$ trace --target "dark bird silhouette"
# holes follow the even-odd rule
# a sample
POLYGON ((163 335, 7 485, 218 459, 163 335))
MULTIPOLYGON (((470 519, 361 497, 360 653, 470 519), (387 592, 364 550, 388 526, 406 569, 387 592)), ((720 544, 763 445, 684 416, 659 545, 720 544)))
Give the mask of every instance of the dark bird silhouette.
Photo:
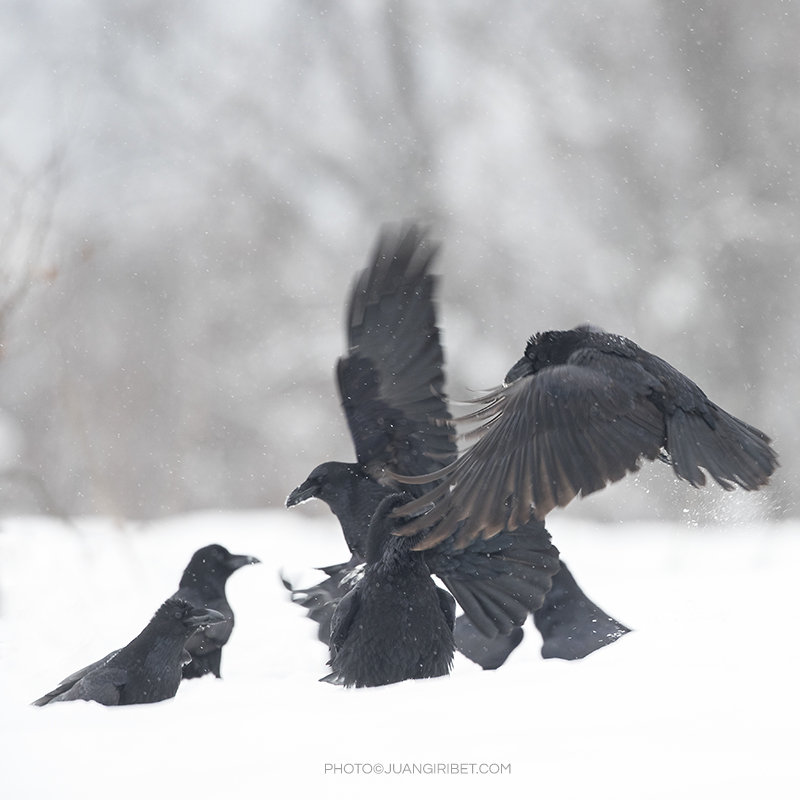
POLYGON ((392 494, 383 499, 377 508, 370 524, 366 547, 366 563, 362 577, 337 605, 332 620, 329 663, 334 671, 322 680, 350 687, 380 686, 406 680, 446 676, 452 667, 455 645, 453 633, 456 603, 452 596, 434 584, 424 555, 411 549, 412 539, 392 535, 399 522, 388 514, 409 499, 403 494, 392 494))
POLYGON ((187 641, 198 629, 224 622, 224 616, 215 610, 194 606, 181 599, 172 597, 165 601, 142 632, 126 646, 74 673, 60 683, 55 689, 35 701, 32 705, 43 706, 53 702, 77 700, 92 700, 104 705, 121 705, 159 702, 172 697, 176 694, 182 678, 182 667, 190 657, 184 648, 187 641))
POLYGON ((698 488, 706 483, 705 471, 727 491, 737 485, 752 492, 767 484, 779 461, 766 435, 711 402, 697 385, 671 365, 627 339, 589 326, 580 326, 572 330, 543 332, 530 338, 523 357, 509 371, 502 387, 480 399, 486 406, 466 419, 481 421, 476 443, 461 457, 434 474, 405 480, 438 485, 396 513, 411 514, 433 507, 400 531, 408 536, 428 528, 420 548, 432 547, 455 534, 457 546, 526 524, 532 515, 541 519, 555 507, 567 505, 576 495, 589 495, 639 469, 642 460, 661 458, 671 464, 676 474, 698 488))
MULTIPOLYGON (((420 475, 457 459, 457 449, 452 429, 441 423, 450 419, 444 393, 443 355, 436 320, 434 297, 436 278, 429 271, 437 249, 416 226, 407 226, 399 230, 383 229, 371 264, 360 274, 351 293, 347 311, 348 352, 337 364, 338 390, 356 452, 356 463, 328 462, 320 465, 287 497, 288 508, 315 497, 326 502, 340 522, 351 556, 348 562, 324 568, 328 578, 313 588, 293 592, 293 599, 307 608, 310 617, 320 623, 319 636, 326 644, 330 639, 330 622, 336 603, 351 587, 365 558, 369 523, 381 501, 401 488, 390 474, 420 475)), ((576 609, 593 607, 558 558, 543 523, 533 518, 514 533, 505 533, 489 544, 477 542, 460 549, 445 541, 426 555, 428 570, 440 577, 468 616, 456 628, 459 650, 486 668, 499 666, 522 638, 518 629, 529 613, 541 608, 552 618, 560 618, 572 597, 576 609), (561 586, 558 604, 544 597, 553 584, 561 586)), ((630 630, 602 612, 592 617, 588 611, 583 619, 571 612, 565 622, 571 627, 573 641, 585 643, 585 655, 630 630)), ((420 497, 431 484, 405 487, 404 491, 420 497)), ((550 651, 559 651, 561 637, 551 642, 550 651)), ((571 643, 564 656, 574 658, 575 644, 571 643)), ((545 635, 556 628, 547 626, 545 635)))
MULTIPOLYGON (((475 541, 468 548, 456 549, 449 540, 423 554, 429 571, 439 577, 483 636, 490 639, 511 634, 514 628, 522 625, 530 612, 541 607, 545 595, 552 587, 553 576, 560 568, 558 553, 542 523, 533 519, 516 533, 503 533, 489 541, 475 541)), ((314 470, 311 477, 288 496, 287 505, 292 506, 314 497, 324 499, 340 521, 352 556, 347 563, 324 568, 330 577, 312 589, 294 593, 294 599, 310 609, 310 616, 320 621, 320 639, 327 641, 324 623, 334 612, 331 606, 356 584, 363 572, 360 568, 366 562, 371 519, 370 500, 375 510, 388 496, 397 497, 396 491, 390 486, 383 486, 348 464, 330 462, 314 470)))
POLYGON ((210 672, 219 679, 222 648, 227 644, 234 626, 234 615, 225 593, 227 580, 237 570, 246 565, 260 563, 259 559, 252 556, 231 554, 227 549, 216 543, 200 549, 193 555, 180 580, 179 589, 172 597, 182 599, 195 606, 209 608, 221 613, 225 619, 224 623, 195 631, 185 645, 192 659, 183 669, 183 677, 187 679, 200 677, 210 672))

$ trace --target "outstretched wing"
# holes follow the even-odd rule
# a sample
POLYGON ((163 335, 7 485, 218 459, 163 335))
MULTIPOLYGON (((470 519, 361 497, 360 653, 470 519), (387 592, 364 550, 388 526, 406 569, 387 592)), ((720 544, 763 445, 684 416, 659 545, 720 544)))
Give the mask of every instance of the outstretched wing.
POLYGON ((647 398, 647 392, 638 383, 618 381, 600 371, 575 364, 552 367, 516 381, 486 397, 487 407, 472 417, 485 422, 474 432, 479 440, 454 463, 433 476, 420 477, 414 481, 443 479, 439 486, 397 511, 397 515, 415 513, 431 502, 436 506, 401 529, 400 533, 407 535, 431 528, 416 549, 427 549, 455 533, 460 547, 478 538, 489 538, 505 529, 513 531, 534 516, 541 519, 556 506, 565 506, 577 495, 588 495, 638 469, 642 458, 656 459, 665 440, 664 417, 647 398))
POLYGON ((475 539, 463 549, 459 547, 457 535, 426 551, 426 562, 431 572, 441 578, 474 626, 485 636, 493 637, 499 634, 509 634, 514 628, 523 624, 528 615, 541 607, 552 585, 552 577, 560 569, 559 554, 541 520, 531 519, 513 533, 505 531, 487 540, 475 539))
POLYGON ((704 469, 726 490, 738 485, 750 491, 765 485, 779 463, 767 436, 713 404, 697 385, 666 362, 630 343, 627 351, 617 352, 593 348, 578 348, 563 365, 549 366, 509 384, 484 398, 486 407, 470 417, 483 423, 477 430, 478 442, 454 463, 435 474, 418 477, 415 482, 442 480, 441 484, 397 512, 398 516, 420 510, 430 502, 436 507, 401 530, 406 535, 430 528, 418 549, 429 547, 453 534, 464 519, 457 537, 461 545, 478 537, 488 538, 505 528, 513 530, 534 515, 541 519, 554 507, 567 505, 576 495, 588 495, 638 469, 642 460, 662 457, 671 463, 677 475, 700 487, 706 483, 704 469))
POLYGON ((387 227, 382 231, 371 265, 360 274, 352 291, 347 311, 348 353, 336 364, 340 397, 359 461, 377 478, 386 469, 402 475, 418 475, 433 471, 454 460, 457 452, 452 428, 446 423, 450 418, 444 395, 443 356, 433 298, 437 279, 428 272, 439 247, 426 239, 422 229, 412 225, 397 230, 387 227))

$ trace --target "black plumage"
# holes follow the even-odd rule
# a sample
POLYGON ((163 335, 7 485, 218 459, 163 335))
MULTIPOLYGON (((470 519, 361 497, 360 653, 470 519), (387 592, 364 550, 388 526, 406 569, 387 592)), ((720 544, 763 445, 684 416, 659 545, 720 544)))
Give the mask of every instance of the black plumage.
POLYGON ((188 639, 199 629, 225 622, 223 615, 211 609, 194 606, 182 599, 172 597, 164 602, 141 633, 127 645, 69 676, 53 690, 32 703, 41 707, 52 702, 79 700, 92 700, 104 705, 123 705, 159 702, 175 696, 182 678, 182 667, 190 657, 185 648, 188 639))
POLYGON ((332 673, 322 680, 350 687, 381 686, 405 680, 440 677, 448 674, 452 665, 455 647, 453 632, 455 620, 455 602, 453 597, 434 583, 424 556, 411 548, 412 540, 392 535, 399 522, 389 515, 391 511, 408 500, 406 495, 395 494, 385 497, 378 506, 372 519, 367 539, 365 568, 361 579, 339 602, 333 614, 330 644, 332 673))
POLYGON ((217 543, 202 548, 194 553, 181 578, 178 591, 172 597, 183 599, 195 606, 209 608, 221 613, 224 618, 224 623, 195 631, 186 644, 186 649, 193 659, 183 667, 183 677, 189 679, 212 673, 219 679, 222 649, 228 642, 234 626, 234 614, 226 595, 226 584, 229 577, 237 570, 246 565, 260 563, 259 559, 252 556, 231 554, 227 549, 217 543))
MULTIPOLYGON (((510 634, 514 627, 522 625, 530 612, 540 607, 552 585, 553 576, 560 568, 558 553, 542 523, 534 519, 514 533, 504 533, 489 541, 476 541, 466 548, 456 549, 449 540, 424 553, 423 558, 430 572, 437 575, 456 599, 471 621, 486 638, 510 634)), ((329 462, 315 469, 307 480, 290 494, 286 504, 292 506, 314 497, 325 500, 340 521, 352 558, 346 563, 324 568, 330 577, 312 589, 294 593, 296 600, 307 607, 322 622, 330 617, 324 606, 341 598, 362 574, 360 568, 366 560, 370 523, 375 510, 386 497, 398 495, 394 488, 378 483, 353 464, 329 462)), ((321 627, 320 636, 325 641, 325 630, 321 627)))
POLYGON ((562 562, 561 568, 553 580, 553 586, 547 598, 547 603, 533 613, 534 621, 543 638, 542 657, 569 660, 579 659, 615 641, 630 630, 604 611, 586 596, 577 584, 566 564, 562 562))
MULTIPOLYGON (((380 502, 399 488, 389 474, 419 475, 457 459, 457 449, 452 429, 441 422, 451 419, 444 395, 443 353, 436 321, 434 294, 437 279, 429 271, 437 249, 416 226, 383 230, 371 265, 359 275, 349 300, 347 318, 348 352, 337 364, 338 388, 357 456, 356 463, 330 462, 319 465, 286 499, 290 507, 315 497, 325 501, 339 520, 352 558, 346 563, 324 568, 329 577, 314 588, 293 592, 293 598, 310 610, 308 615, 320 623, 320 639, 329 641, 329 623, 335 604, 351 587, 365 559, 368 525, 380 502)), ((489 544, 477 542, 466 548, 455 548, 448 541, 426 555, 429 570, 440 577, 465 611, 469 620, 459 623, 458 633, 466 655, 486 667, 502 662, 521 637, 514 629, 523 623, 528 613, 543 606, 557 617, 562 606, 551 606, 545 596, 553 582, 560 583, 558 555, 542 522, 533 519, 513 533, 504 534, 489 544)), ((595 622, 586 617, 584 630, 574 630, 576 641, 586 635, 587 653, 595 648, 595 622)), ((587 600, 573 580, 562 591, 573 594, 578 606, 587 600)), ((432 484, 405 488, 413 495, 422 495, 432 484)), ((629 630, 616 622, 620 636, 629 630)))
POLYGON ((642 459, 669 461, 677 475, 698 487, 706 484, 705 470, 722 488, 755 490, 767 484, 779 461, 765 433, 734 417, 709 400, 697 385, 671 365, 627 339, 589 326, 580 326, 572 330, 543 332, 529 339, 524 356, 511 368, 502 387, 479 400, 486 406, 465 419, 481 421, 476 443, 461 457, 434 474, 411 479, 427 485, 438 480, 438 485, 399 511, 400 515, 425 512, 401 531, 410 536, 425 528, 428 532, 418 547, 432 547, 454 535, 459 546, 523 525, 533 516, 541 519, 555 507, 567 505, 576 495, 588 495, 640 468, 642 459))
POLYGON ((492 670, 500 668, 524 638, 524 632, 522 627, 516 627, 508 634, 495 636, 490 638, 483 635, 475 626, 470 624, 468 616, 462 615, 457 618, 454 630, 456 649, 472 661, 479 664, 484 670, 492 670))

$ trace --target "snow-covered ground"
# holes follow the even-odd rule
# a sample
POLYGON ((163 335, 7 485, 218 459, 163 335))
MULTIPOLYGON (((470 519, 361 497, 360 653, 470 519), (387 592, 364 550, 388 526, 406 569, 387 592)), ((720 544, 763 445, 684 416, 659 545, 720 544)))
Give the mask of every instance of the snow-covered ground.
POLYGON ((447 792, 550 798, 785 798, 799 796, 800 697, 797 666, 800 653, 800 525, 796 522, 701 528, 670 524, 600 525, 554 514, 547 520, 555 541, 588 595, 636 631, 581 662, 542 661, 534 628, 503 669, 487 674, 459 655, 450 677, 366 690, 348 690, 317 682, 326 672, 326 654, 303 610, 289 602, 278 572, 310 583, 318 576, 306 568, 345 559, 344 546, 333 516, 308 520, 300 512, 197 513, 143 525, 82 518, 72 525, 46 518, 6 519, 0 530, 0 797, 15 800, 47 798, 308 797, 349 797, 359 793, 429 797, 447 792), (223 681, 208 677, 183 684, 175 699, 155 705, 111 708, 79 702, 36 708, 28 704, 71 672, 134 638, 163 600, 173 592, 193 550, 214 541, 263 561, 234 574, 227 586, 238 624, 222 659, 223 681))

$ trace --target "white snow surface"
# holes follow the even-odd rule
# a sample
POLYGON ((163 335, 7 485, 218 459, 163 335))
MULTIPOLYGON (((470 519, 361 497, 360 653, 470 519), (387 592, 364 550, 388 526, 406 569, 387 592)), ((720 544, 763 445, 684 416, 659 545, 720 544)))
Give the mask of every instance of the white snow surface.
POLYGON ((321 577, 309 568, 346 560, 345 546, 334 517, 309 519, 299 512, 276 510, 259 512, 204 512, 142 524, 94 518, 66 522, 42 517, 5 519, 0 530, 0 796, 8 800, 212 797, 226 798, 396 796, 438 797, 447 792, 533 798, 780 798, 797 797, 800 702, 798 691, 800 522, 735 524, 707 528, 655 523, 608 525, 550 515, 547 527, 580 584, 592 599, 635 631, 578 663, 540 659, 540 638, 530 623, 523 643, 500 671, 485 672, 458 654, 450 677, 352 691, 317 681, 326 671, 327 654, 304 610, 290 602, 279 572, 307 586, 321 577), (237 625, 222 658, 222 677, 184 682, 175 698, 158 704, 110 708, 80 701, 37 708, 29 704, 72 672, 131 640, 172 592, 193 551, 213 541, 263 560, 234 574, 227 586, 237 625))

